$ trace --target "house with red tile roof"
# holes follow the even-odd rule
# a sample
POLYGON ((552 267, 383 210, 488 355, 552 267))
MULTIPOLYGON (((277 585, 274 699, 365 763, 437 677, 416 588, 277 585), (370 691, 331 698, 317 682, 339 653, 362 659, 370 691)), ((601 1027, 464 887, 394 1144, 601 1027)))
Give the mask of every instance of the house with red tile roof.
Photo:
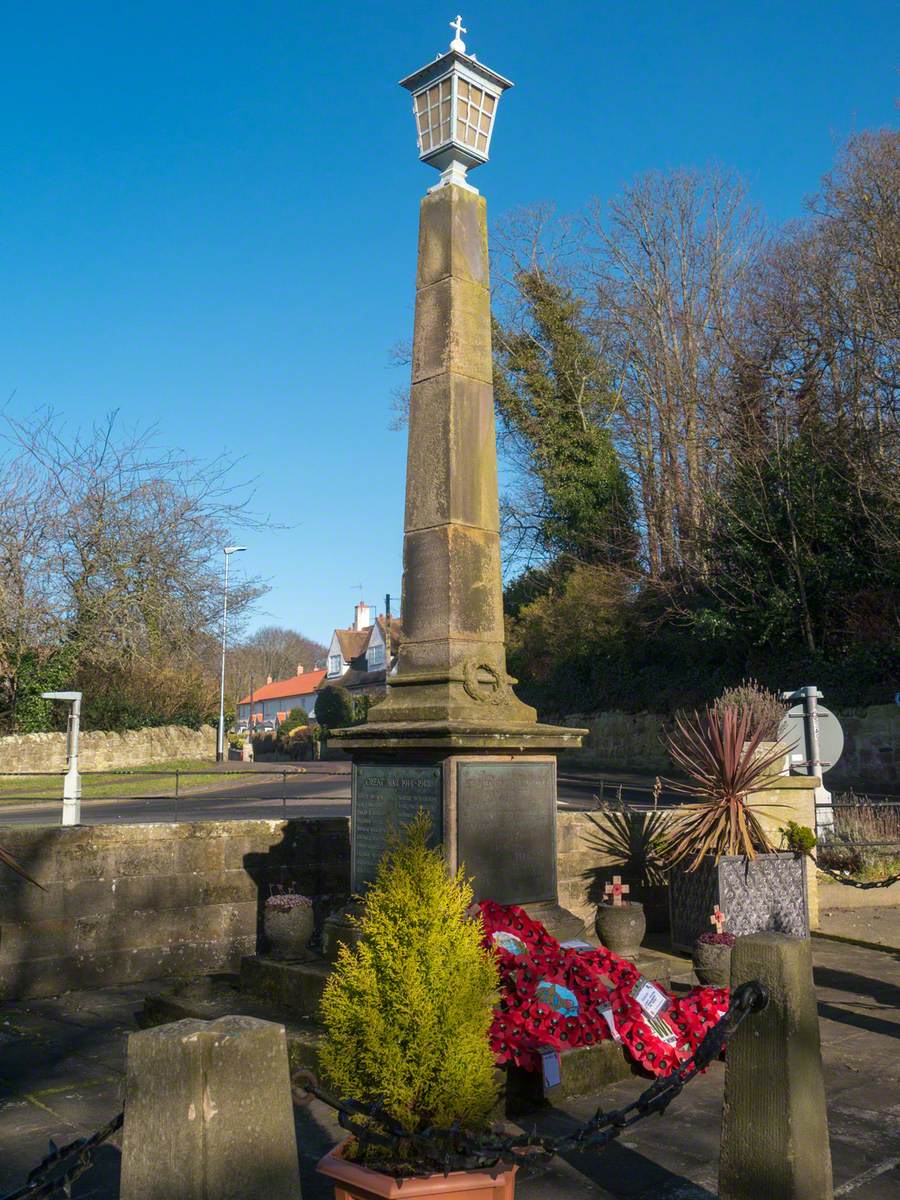
POLYGON ((292 708, 302 708, 309 716, 313 716, 317 694, 317 688, 326 676, 325 669, 304 670, 303 665, 298 665, 296 674, 285 680, 275 681, 270 677, 266 683, 253 690, 252 698, 249 694, 237 703, 236 721, 249 721, 252 713, 252 725, 265 720, 271 720, 277 725, 286 718, 292 708))
POLYGON ((353 624, 349 627, 334 630, 326 661, 326 672, 319 688, 331 684, 340 685, 356 695, 363 694, 381 697, 385 694, 387 671, 395 669, 397 652, 402 634, 401 622, 399 618, 376 615, 374 608, 361 602, 355 606, 353 624))

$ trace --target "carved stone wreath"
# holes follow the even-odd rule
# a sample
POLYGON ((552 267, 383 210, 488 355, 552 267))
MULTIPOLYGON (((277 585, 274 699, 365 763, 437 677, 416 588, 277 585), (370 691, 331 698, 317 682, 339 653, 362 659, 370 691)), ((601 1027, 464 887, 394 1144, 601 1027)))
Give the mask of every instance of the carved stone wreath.
POLYGON ((463 683, 466 693, 476 702, 488 704, 499 704, 505 700, 508 687, 506 682, 492 665, 476 658, 466 660, 464 667, 464 678, 463 683))

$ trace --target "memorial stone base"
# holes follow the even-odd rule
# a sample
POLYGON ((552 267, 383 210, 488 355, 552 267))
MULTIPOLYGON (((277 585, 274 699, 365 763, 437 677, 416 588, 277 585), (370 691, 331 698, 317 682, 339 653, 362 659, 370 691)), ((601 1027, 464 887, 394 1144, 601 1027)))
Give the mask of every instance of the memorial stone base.
POLYGON ((352 772, 351 873, 353 891, 360 895, 373 880, 393 833, 410 823, 421 809, 430 818, 433 844, 442 844, 451 871, 461 867, 473 883, 476 899, 526 906, 556 936, 566 940, 584 933, 584 922, 557 904, 556 795, 556 758, 549 754, 473 754, 420 751, 401 757, 395 752, 355 753, 352 772))

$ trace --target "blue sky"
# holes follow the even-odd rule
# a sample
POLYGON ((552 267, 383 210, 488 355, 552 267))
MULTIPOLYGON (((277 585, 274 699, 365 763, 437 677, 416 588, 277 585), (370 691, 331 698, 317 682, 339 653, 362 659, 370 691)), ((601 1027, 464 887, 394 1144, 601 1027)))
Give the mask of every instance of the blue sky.
MULTIPOLYGON (((0 136, 4 165, 0 202, 0 399, 16 416, 50 404, 72 428, 119 408, 125 424, 156 423, 163 441, 208 458, 224 450, 244 454, 243 474, 258 477, 256 507, 292 528, 241 534, 250 549, 235 562, 272 582, 255 623, 281 622, 325 641, 335 624, 347 624, 361 583, 369 603, 400 590, 405 435, 389 431, 389 401, 403 374, 388 365, 392 345, 411 336, 418 200, 437 177, 417 160, 410 102, 395 82, 447 47, 456 10, 439 3, 149 2, 15 3, 1 0, 0 136)), ((641 171, 719 161, 743 173, 756 202, 775 222, 793 218, 832 160, 836 143, 855 129, 894 123, 900 82, 900 8, 891 0, 838 3, 619 3, 563 0, 550 3, 471 3, 463 11, 469 50, 517 84, 501 103, 490 162, 473 177, 496 218, 518 206, 549 200, 565 211, 610 194, 641 171)))

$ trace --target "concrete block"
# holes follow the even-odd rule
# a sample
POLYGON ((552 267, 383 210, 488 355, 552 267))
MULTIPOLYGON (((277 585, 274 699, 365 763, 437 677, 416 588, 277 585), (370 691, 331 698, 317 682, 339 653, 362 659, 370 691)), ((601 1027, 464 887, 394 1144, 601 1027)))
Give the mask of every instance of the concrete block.
POLYGON ((412 381, 414 385, 445 372, 453 372, 490 385, 492 381, 490 322, 490 295, 487 288, 467 280, 449 277, 419 290, 416 297, 415 327, 413 348, 412 381))
POLYGON ((135 876, 142 875, 165 876, 175 874, 175 842, 171 839, 149 843, 126 843, 117 848, 115 856, 115 869, 110 873, 120 876, 135 876))
POLYGON ((252 955, 242 958, 240 969, 240 985, 243 990, 261 999, 277 1005, 290 1013, 304 1017, 318 1017, 322 995, 333 964, 321 960, 302 963, 283 962, 263 956, 252 955))
POLYGON ((174 869, 176 874, 216 873, 224 870, 224 859, 223 840, 217 837, 213 838, 198 837, 184 840, 177 844, 175 850, 175 864, 174 869))
POLYGON ((405 525, 407 531, 427 528, 450 521, 495 531, 499 530, 493 396, 490 385, 459 375, 443 374, 415 385, 410 396, 409 462, 426 464, 426 470, 412 469, 408 478, 405 525))
POLYGON ((284 1026, 250 1017, 228 1016, 211 1022, 189 1019, 129 1036, 120 1197, 124 1200, 203 1200, 300 1200, 300 1181, 284 1026))
POLYGON ((769 989, 768 1009, 747 1019, 727 1047, 719 1178, 720 1200, 833 1200, 832 1177, 818 1019, 813 981, 810 941, 776 933, 761 933, 738 938, 731 955, 731 987, 756 978, 769 989))
POLYGON ((485 287, 489 286, 486 216, 486 204, 483 197, 456 187, 437 190, 422 199, 420 211, 417 288, 425 287, 450 275, 471 280, 485 287))

